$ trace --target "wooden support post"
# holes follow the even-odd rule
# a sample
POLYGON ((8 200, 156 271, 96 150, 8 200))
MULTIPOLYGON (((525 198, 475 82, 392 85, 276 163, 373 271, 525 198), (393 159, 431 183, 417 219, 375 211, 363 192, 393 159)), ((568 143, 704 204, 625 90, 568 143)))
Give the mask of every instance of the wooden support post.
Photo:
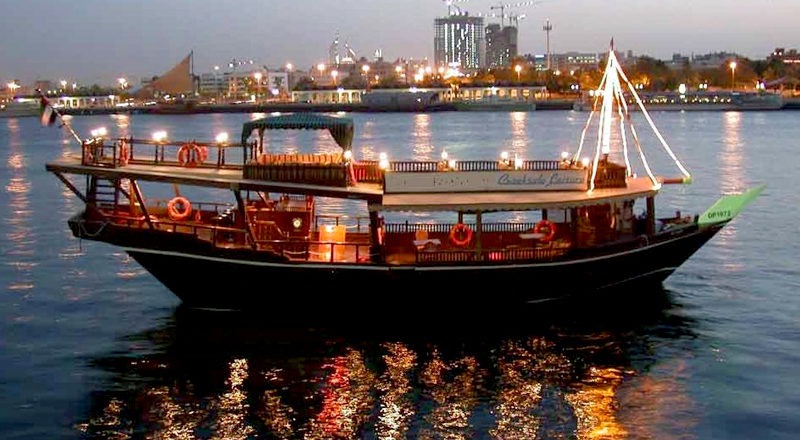
POLYGON ((148 225, 149 229, 155 229, 155 227, 146 208, 144 200, 139 187, 135 180, 131 180, 131 189, 135 196, 138 202, 143 215, 145 220, 148 225))
POLYGON ((243 219, 245 225, 245 229, 250 242, 253 249, 257 249, 257 244, 255 238, 246 209, 246 207, 242 197, 240 191, 238 187, 233 190, 237 203, 238 207, 243 219))
POLYGON ((481 239, 482 235, 482 213, 479 209, 475 214, 475 223, 476 221, 475 228, 475 251, 476 259, 480 260, 481 255, 482 251, 482 243, 481 239))
POLYGON ((370 257, 370 261, 377 263, 383 262, 384 256, 385 243, 381 243, 382 237, 381 239, 380 234, 384 234, 383 240, 385 240, 385 232, 378 229, 383 227, 381 219, 377 211, 369 210, 369 218, 370 240, 371 245, 369 249, 370 257))
POLYGON ((571 208, 569 212, 570 212, 570 222, 571 228, 570 226, 571 231, 570 238, 572 243, 577 243, 577 239, 578 233, 577 235, 578 223, 578 208, 571 208))
POLYGON ((646 227, 647 235, 650 236, 655 233, 655 203, 654 198, 655 197, 651 196, 646 198, 646 227))
POLYGON ((68 188, 83 202, 86 204, 88 201, 87 197, 80 192, 74 185, 59 172, 54 172, 57 178, 63 182, 67 188, 68 188))

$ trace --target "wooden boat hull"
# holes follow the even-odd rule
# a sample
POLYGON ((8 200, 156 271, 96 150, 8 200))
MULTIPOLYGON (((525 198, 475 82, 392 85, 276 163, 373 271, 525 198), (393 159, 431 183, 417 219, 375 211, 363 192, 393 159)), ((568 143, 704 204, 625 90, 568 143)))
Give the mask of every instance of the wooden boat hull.
POLYGON ((190 307, 222 309, 248 309, 254 307, 332 310, 371 307, 413 308, 462 306, 483 307, 503 307, 587 294, 605 290, 628 290, 636 286, 660 284, 718 231, 724 223, 699 228, 692 226, 683 230, 661 234, 649 242, 643 239, 639 242, 605 250, 594 250, 555 261, 476 262, 453 265, 399 265, 366 263, 336 264, 286 261, 279 256, 242 250, 225 250, 190 243, 178 234, 128 234, 123 228, 92 237, 79 231, 77 235, 118 245, 190 307), (478 294, 476 286, 488 286, 492 295, 478 294))

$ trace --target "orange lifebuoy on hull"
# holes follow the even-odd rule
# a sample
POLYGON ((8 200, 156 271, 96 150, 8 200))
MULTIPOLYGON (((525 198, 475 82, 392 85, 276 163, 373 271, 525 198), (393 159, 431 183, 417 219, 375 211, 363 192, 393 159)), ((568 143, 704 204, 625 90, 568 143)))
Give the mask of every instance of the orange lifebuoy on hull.
POLYGON ((456 246, 463 247, 467 246, 471 242, 473 237, 473 231, 466 224, 458 223, 454 225, 449 234, 449 238, 450 242, 456 246))
POLYGON ((187 198, 179 196, 170 200, 167 207, 168 214, 171 220, 180 221, 185 220, 189 218, 192 212, 191 204, 187 198))
POLYGON ((554 238, 556 231, 556 227, 554 223, 548 220, 540 220, 534 228, 534 233, 543 234, 543 237, 539 240, 542 242, 550 242, 554 238))

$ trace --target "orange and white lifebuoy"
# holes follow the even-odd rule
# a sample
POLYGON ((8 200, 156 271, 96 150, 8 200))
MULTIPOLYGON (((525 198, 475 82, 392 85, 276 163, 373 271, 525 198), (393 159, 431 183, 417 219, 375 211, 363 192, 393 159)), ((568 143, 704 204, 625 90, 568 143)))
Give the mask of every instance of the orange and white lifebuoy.
POLYGON ((197 159, 199 164, 203 163, 207 160, 208 156, 208 147, 204 146, 198 146, 197 149, 197 159))
POLYGON ((539 239, 540 242, 546 243, 552 241, 555 235, 556 231, 556 227, 554 223, 548 220, 544 219, 536 224, 534 228, 534 233, 543 234, 542 238, 539 239))
POLYGON ((207 147, 200 147, 193 143, 187 143, 182 145, 178 152, 177 159, 181 166, 194 167, 204 162, 208 156, 207 147))
POLYGON ((454 225, 449 234, 449 239, 452 244, 459 247, 464 247, 468 245, 472 240, 473 236, 473 231, 470 227, 463 223, 458 223, 454 225))
POLYGON ((130 152, 128 142, 124 140, 120 142, 119 157, 119 162, 120 166, 124 166, 128 164, 130 152))
POLYGON ((192 212, 192 208, 191 204, 187 198, 179 196, 170 200, 167 206, 168 214, 171 220, 177 221, 181 221, 185 220, 189 218, 192 212))

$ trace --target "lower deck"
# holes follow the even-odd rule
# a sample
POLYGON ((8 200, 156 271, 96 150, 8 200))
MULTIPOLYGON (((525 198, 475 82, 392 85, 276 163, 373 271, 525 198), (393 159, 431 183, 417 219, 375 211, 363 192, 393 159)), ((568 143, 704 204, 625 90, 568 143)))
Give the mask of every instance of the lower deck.
MULTIPOLYGON (((97 205, 82 216, 83 227, 75 235, 107 241, 115 241, 113 235, 122 233, 143 238, 149 235, 175 235, 182 240, 222 251, 241 251, 273 256, 287 262, 315 262, 337 264, 439 265, 484 262, 501 264, 512 261, 550 261, 565 258, 572 253, 605 245, 625 244, 641 245, 646 243, 646 219, 634 217, 630 206, 616 213, 611 205, 562 211, 562 217, 534 222, 465 222, 439 223, 423 222, 384 223, 381 217, 373 228, 368 217, 344 217, 313 214, 313 199, 288 196, 275 201, 248 201, 243 214, 233 205, 198 203, 185 218, 175 219, 173 201, 152 201, 145 216, 136 205, 97 205)), ((661 225, 690 225, 693 219, 678 214, 674 219, 662 219, 661 225)))

